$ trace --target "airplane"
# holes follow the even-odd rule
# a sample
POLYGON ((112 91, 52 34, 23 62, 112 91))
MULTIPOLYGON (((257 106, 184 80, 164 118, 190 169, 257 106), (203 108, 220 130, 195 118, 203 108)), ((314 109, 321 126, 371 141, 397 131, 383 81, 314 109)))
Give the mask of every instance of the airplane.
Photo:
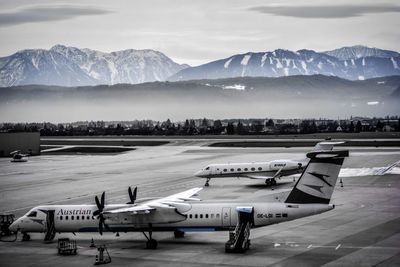
POLYGON ((104 231, 117 233, 122 232, 142 232, 147 239, 146 248, 153 249, 157 248, 157 242, 152 236, 152 232, 163 231, 170 231, 175 233, 175 237, 183 237, 185 232, 214 231, 230 231, 228 241, 225 245, 226 252, 242 252, 248 249, 250 245, 250 229, 293 220, 322 213, 334 209, 334 205, 329 203, 334 190, 343 161, 349 154, 348 150, 340 151, 321 151, 311 152, 306 155, 310 160, 302 174, 284 202, 273 203, 258 199, 254 201, 232 202, 223 201, 219 202, 204 202, 194 196, 203 188, 195 188, 163 198, 136 200, 137 189, 128 189, 130 201, 126 204, 105 205, 105 192, 102 193, 101 198, 95 197, 95 205, 47 205, 35 207, 14 222, 9 228, 13 232, 21 232, 25 241, 30 239, 29 233, 36 232, 45 232, 45 240, 53 240, 57 232, 98 232, 102 235, 104 231))
POLYGON ((30 154, 25 154, 21 153, 21 150, 17 150, 12 152, 9 154, 13 157, 11 161, 12 162, 25 162, 29 161, 27 159, 28 156, 29 158, 30 154))
MULTIPOLYGON (((211 164, 200 170, 195 173, 194 176, 207 179, 204 186, 209 186, 209 183, 212 178, 230 178, 234 177, 241 178, 259 179, 264 180, 267 185, 271 185, 273 186, 277 184, 276 178, 280 178, 282 176, 287 176, 301 173, 307 164, 308 160, 307 158, 300 160, 275 160, 267 162, 238 163, 218 164, 211 164)), ((345 142, 318 142, 312 151, 318 151, 323 150, 325 151, 333 149, 334 145, 342 144, 345 142)))

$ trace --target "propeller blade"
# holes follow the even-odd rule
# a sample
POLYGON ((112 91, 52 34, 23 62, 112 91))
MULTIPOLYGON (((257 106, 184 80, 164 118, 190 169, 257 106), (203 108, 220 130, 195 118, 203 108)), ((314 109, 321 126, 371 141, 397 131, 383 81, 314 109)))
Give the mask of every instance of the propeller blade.
POLYGON ((102 210, 104 208, 105 204, 105 192, 103 192, 101 196, 101 204, 102 210))
POLYGON ((103 233, 103 224, 102 217, 100 217, 99 222, 99 227, 98 227, 100 235, 104 234, 103 233))
POLYGON ((134 204, 136 199, 137 193, 137 187, 134 188, 133 193, 131 187, 130 188, 129 186, 128 191, 130 202, 126 203, 129 204, 134 204))
POLYGON ((96 204, 97 207, 99 212, 103 209, 102 208, 99 200, 97 196, 95 196, 95 200, 96 204))
POLYGON ((137 187, 135 187, 133 194, 133 202, 135 202, 137 195, 137 187))

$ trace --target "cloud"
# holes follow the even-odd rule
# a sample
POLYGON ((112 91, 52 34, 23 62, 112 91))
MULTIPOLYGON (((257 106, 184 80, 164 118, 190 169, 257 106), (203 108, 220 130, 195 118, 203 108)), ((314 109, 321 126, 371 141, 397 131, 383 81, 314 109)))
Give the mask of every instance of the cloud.
POLYGON ((300 6, 260 6, 249 8, 249 10, 258 12, 262 13, 299 18, 345 18, 361 16, 366 14, 377 13, 400 12, 400 6, 389 4, 382 4, 378 5, 334 5, 324 6, 320 5, 300 6))
POLYGON ((65 20, 74 18, 82 16, 97 15, 112 13, 109 11, 97 8, 85 6, 57 5, 53 6, 40 6, 27 8, 19 10, 15 12, 5 13, 0 13, 0 27, 16 25, 25 23, 54 21, 65 20))

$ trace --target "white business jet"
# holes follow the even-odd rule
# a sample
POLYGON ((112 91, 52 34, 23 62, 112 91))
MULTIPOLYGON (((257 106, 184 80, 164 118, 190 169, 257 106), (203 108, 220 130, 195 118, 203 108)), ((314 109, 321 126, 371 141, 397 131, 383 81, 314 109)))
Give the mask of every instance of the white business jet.
POLYGON ((152 237, 152 233, 158 231, 168 231, 175 232, 176 237, 182 237, 185 232, 196 231, 231 231, 225 246, 226 252, 241 252, 247 250, 250 245, 250 229, 288 221, 325 212, 333 209, 335 205, 329 204, 344 158, 348 156, 348 151, 323 151, 311 152, 306 155, 310 160, 304 171, 284 202, 270 203, 261 198, 253 201, 233 202, 204 202, 194 197, 202 188, 195 188, 163 198, 136 200, 136 191, 129 190, 130 202, 125 204, 106 205, 104 191, 100 199, 96 196, 94 205, 48 205, 35 207, 11 225, 9 230, 23 232, 25 240, 29 239, 28 233, 35 232, 44 232, 47 240, 52 240, 57 232, 97 232, 101 234, 105 231, 112 232, 142 232, 147 239, 146 248, 156 249, 157 241, 152 237))
MULTIPOLYGON (((205 186, 209 186, 209 183, 212 178, 230 178, 234 177, 241 178, 259 179, 264 180, 267 185, 276 185, 276 178, 279 178, 283 176, 287 176, 301 173, 308 162, 307 158, 299 160, 276 160, 265 162, 237 163, 211 164, 196 172, 194 175, 201 178, 206 178, 205 186)), ((325 151, 333 149, 334 145, 342 144, 345 142, 318 142, 312 151, 325 151)))

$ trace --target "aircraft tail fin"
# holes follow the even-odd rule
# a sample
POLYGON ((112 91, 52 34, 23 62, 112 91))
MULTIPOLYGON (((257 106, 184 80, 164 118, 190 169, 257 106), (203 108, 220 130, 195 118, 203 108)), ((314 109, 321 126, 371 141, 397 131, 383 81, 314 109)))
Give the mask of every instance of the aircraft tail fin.
POLYGON ((335 187, 339 174, 342 165, 345 157, 348 157, 350 151, 346 150, 342 150, 340 151, 317 151, 308 153, 307 156, 310 160, 285 202, 288 203, 294 203, 303 204, 316 203, 327 204, 329 203, 335 187))

